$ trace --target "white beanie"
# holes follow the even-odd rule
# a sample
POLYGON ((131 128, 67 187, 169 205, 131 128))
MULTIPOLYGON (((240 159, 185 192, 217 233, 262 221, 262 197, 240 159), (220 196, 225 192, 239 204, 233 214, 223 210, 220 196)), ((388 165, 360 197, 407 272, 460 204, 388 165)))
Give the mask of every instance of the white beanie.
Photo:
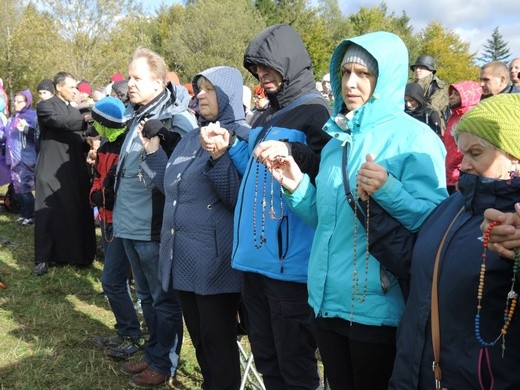
POLYGON ((342 66, 347 63, 354 63, 359 64, 366 67, 371 71, 378 77, 378 66, 377 62, 373 56, 366 50, 360 46, 354 43, 350 43, 347 48, 340 66, 342 66))

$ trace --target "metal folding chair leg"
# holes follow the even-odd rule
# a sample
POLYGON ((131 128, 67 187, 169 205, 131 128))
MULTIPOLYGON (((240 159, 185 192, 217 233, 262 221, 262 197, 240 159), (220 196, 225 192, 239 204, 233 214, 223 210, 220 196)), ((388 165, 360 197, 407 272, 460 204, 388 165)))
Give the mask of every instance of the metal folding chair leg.
POLYGON ((243 371, 241 385, 239 390, 243 390, 249 388, 257 390, 266 390, 262 380, 253 363, 253 357, 252 353, 248 355, 241 343, 241 336, 237 337, 237 342, 240 354, 240 363, 243 371))

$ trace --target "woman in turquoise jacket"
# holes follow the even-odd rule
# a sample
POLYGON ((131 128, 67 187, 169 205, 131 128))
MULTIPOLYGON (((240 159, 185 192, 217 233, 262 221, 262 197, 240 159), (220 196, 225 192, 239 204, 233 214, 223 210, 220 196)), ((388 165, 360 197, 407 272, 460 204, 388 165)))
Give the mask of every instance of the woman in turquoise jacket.
POLYGON ((395 332, 404 308, 404 300, 396 277, 384 268, 368 251, 370 206, 377 204, 410 231, 416 231, 436 205, 447 196, 444 166, 445 150, 440 140, 430 128, 407 115, 403 110, 404 91, 408 74, 408 52, 402 40, 392 33, 376 32, 342 41, 334 51, 330 66, 331 83, 335 98, 334 113, 323 129, 333 137, 323 149, 315 186, 307 175, 302 173, 292 157, 275 155, 276 145, 266 144, 256 152, 257 157, 267 165, 284 188, 285 199, 295 213, 316 228, 309 264, 308 278, 309 302, 315 311, 319 346, 327 377, 332 389, 387 389, 395 354, 395 332), (347 200, 347 194, 352 194, 351 205, 347 200), (359 197, 366 203, 362 210, 359 197), (362 211, 356 219, 355 210, 362 211))

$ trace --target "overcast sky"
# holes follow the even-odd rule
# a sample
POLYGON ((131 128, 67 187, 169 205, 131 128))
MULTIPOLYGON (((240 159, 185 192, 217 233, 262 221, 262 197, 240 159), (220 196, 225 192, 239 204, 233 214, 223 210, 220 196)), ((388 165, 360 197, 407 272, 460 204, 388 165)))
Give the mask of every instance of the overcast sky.
MULTIPOLYGON (((490 37, 493 30, 497 25, 504 39, 509 45, 512 57, 520 57, 520 0, 428 0, 424 1, 410 0, 387 0, 386 2, 389 13, 393 12, 399 17, 404 9, 407 14, 415 33, 419 33, 430 21, 437 21, 454 32, 464 41, 470 43, 471 52, 477 52, 479 57, 486 42, 490 37)), ((380 5, 382 0, 337 0, 345 15, 358 12, 360 6, 371 7, 380 5)), ((180 2, 180 0, 142 0, 145 10, 152 12, 161 3, 169 5, 180 2)))

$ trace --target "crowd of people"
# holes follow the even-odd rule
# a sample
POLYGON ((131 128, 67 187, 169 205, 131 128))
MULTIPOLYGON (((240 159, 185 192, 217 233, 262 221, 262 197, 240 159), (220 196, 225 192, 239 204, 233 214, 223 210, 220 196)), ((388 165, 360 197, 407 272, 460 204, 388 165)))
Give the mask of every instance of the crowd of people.
POLYGON ((344 39, 331 54, 329 73, 316 82, 311 59, 298 32, 287 24, 266 27, 252 39, 244 54, 243 65, 259 82, 252 90, 244 86, 240 69, 216 65, 197 74, 184 86, 160 55, 147 48, 137 48, 128 65, 127 76, 115 72, 107 86, 96 87, 63 71, 37 85, 39 101, 35 109, 29 89, 12 94, 12 108, 2 88, 0 95, 1 178, 12 184, 20 206, 20 224, 34 227, 35 276, 45 276, 53 266, 89 267, 96 256, 96 222, 100 227, 104 261, 101 282, 115 319, 115 335, 93 335, 93 343, 124 363, 120 367, 135 388, 159 387, 176 375, 183 344, 183 322, 190 335, 203 378, 202 389, 240 389, 241 373, 237 336, 238 312, 248 335, 254 360, 266 389, 347 389, 517 389, 520 381, 513 368, 520 359, 520 324, 516 315, 520 251, 520 57, 507 64, 496 61, 481 66, 479 81, 463 80, 448 84, 437 76, 435 57, 423 53, 410 66, 407 47, 397 35, 382 31, 344 39), (142 329, 130 287, 132 280, 147 330, 142 329), (317 350, 324 366, 324 378, 319 376, 317 350))

